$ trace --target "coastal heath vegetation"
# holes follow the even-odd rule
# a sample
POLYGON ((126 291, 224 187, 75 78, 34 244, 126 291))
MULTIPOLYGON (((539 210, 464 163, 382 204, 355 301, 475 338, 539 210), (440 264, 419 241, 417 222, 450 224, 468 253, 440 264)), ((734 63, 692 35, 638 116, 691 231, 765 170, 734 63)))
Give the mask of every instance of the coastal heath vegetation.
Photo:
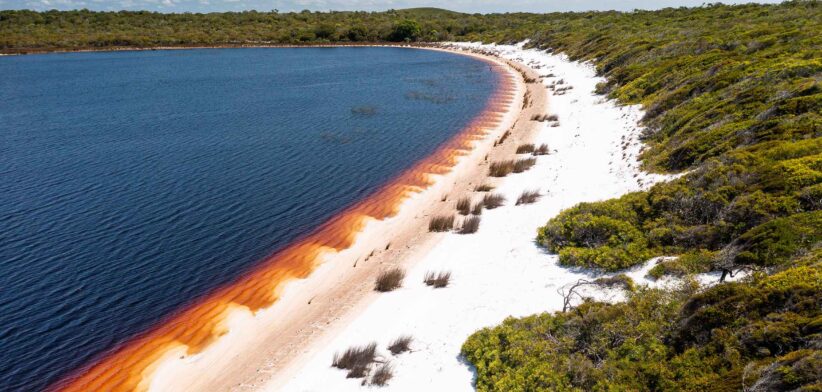
POLYGON ((514 32, 501 32, 495 40, 512 42, 528 38, 530 46, 567 54, 572 60, 591 61, 605 80, 596 91, 627 104, 640 104, 645 108, 643 140, 647 145, 641 156, 645 170, 682 174, 675 179, 616 199, 576 205, 547 222, 537 233, 537 242, 559 255, 561 265, 616 271, 643 263, 654 256, 670 256, 650 270, 651 277, 677 276, 680 288, 626 290, 626 302, 610 303, 587 300, 565 312, 508 319, 501 325, 476 332, 463 344, 462 355, 477 368, 477 390, 542 390, 731 391, 822 390, 822 210, 822 10, 818 1, 798 1, 772 5, 720 5, 652 11, 552 14, 549 23, 538 23, 514 32), (717 271, 713 287, 694 284, 689 274, 717 271), (739 282, 727 282, 727 277, 744 270, 749 274, 739 282))

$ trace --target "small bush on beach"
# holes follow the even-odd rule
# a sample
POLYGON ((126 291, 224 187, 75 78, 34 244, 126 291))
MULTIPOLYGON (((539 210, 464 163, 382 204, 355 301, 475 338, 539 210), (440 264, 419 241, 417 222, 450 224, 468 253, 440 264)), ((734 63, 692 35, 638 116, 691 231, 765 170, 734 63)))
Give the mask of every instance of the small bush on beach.
POLYGON ((483 203, 482 202, 478 202, 472 207, 471 212, 474 215, 481 215, 483 207, 483 203))
POLYGON ((475 192, 487 192, 492 190, 495 188, 491 185, 485 184, 480 184, 482 185, 477 185, 474 189, 475 192))
POLYGON ((516 154, 526 154, 535 152, 535 148, 534 144, 523 144, 517 147, 516 154))
POLYGON ((365 377, 371 364, 375 362, 376 352, 376 343, 371 343, 364 346, 357 346, 348 348, 342 355, 335 353, 332 362, 332 366, 341 369, 348 370, 347 378, 360 378, 365 377))
POLYGON ((514 164, 512 171, 515 173, 520 173, 525 171, 529 169, 536 164, 536 158, 524 158, 516 161, 514 164))
POLYGON ((471 200, 469 197, 465 197, 458 200, 456 206, 457 211, 462 215, 469 215, 471 207, 471 200))
POLYGON ((546 114, 542 115, 536 114, 531 117, 532 122, 533 121, 543 122, 548 121, 556 121, 558 120, 558 116, 554 114, 552 115, 548 115, 546 114))
POLYGON ((375 286, 375 290, 381 292, 386 292, 391 291, 400 287, 405 276, 405 272, 401 269, 397 268, 393 268, 388 270, 381 273, 377 278, 375 286))
POLYGON ((537 201, 541 195, 538 190, 526 190, 520 195, 516 202, 516 205, 529 204, 533 203, 537 201))
POLYGON ((549 153, 549 148, 547 144, 542 144, 533 151, 533 155, 537 156, 542 155, 548 155, 549 153))
POLYGON ((453 229, 455 216, 453 215, 446 216, 439 216, 433 217, 429 223, 429 232, 444 232, 449 231, 453 229))
POLYGON ((511 173, 514 169, 514 160, 506 160, 504 161, 500 161, 492 162, 489 168, 489 175, 493 177, 504 177, 511 173))
POLYGON ((487 209, 493 209, 499 207, 503 205, 505 200, 505 197, 499 194, 486 194, 484 197, 482 202, 484 207, 487 209))
POLYGON ((393 377, 393 371, 392 367, 389 363, 385 363, 378 367, 372 376, 370 381, 370 385, 379 386, 383 386, 387 385, 388 381, 393 377))
POLYGON ((461 234, 472 234, 478 231, 479 226, 481 218, 475 215, 466 218, 459 232, 461 234))
POLYGON ((393 355, 397 355, 401 353, 406 352, 410 350, 410 344, 413 340, 412 336, 408 335, 404 335, 397 338, 389 344, 388 349, 393 355))
POLYGON ((451 273, 449 272, 440 272, 436 273, 432 272, 427 272, 424 278, 424 283, 429 286, 436 288, 442 288, 447 287, 450 281, 451 273))

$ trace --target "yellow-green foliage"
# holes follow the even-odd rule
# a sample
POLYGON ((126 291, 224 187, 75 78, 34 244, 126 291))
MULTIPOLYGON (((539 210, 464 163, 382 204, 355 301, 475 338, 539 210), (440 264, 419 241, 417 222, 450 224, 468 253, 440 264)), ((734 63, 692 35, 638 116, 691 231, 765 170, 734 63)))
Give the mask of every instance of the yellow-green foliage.
POLYGON ((569 312, 506 320, 502 325, 477 332, 466 341, 461 352, 477 369, 477 390, 654 391, 822 390, 822 196, 822 7, 816 0, 775 5, 711 6, 695 9, 668 9, 654 12, 562 14, 545 17, 552 22, 546 26, 532 25, 531 45, 565 52, 573 58, 593 61, 607 80, 596 89, 626 103, 642 103, 646 109, 644 139, 649 145, 642 157, 648 169, 688 172, 679 179, 613 200, 579 204, 561 213, 537 231, 537 241, 558 254, 562 264, 617 269, 642 262, 650 256, 680 254, 679 259, 663 262, 650 272, 654 277, 756 266, 760 270, 741 282, 720 284, 700 292, 638 290, 624 303, 587 302, 569 312))
POLYGON ((696 294, 690 286, 670 292, 645 289, 629 295, 627 302, 613 304, 587 302, 565 313, 535 315, 519 319, 509 318, 499 326, 478 331, 463 344, 462 353, 477 369, 477 390, 482 391, 530 391, 534 390, 595 391, 631 390, 636 391, 735 391, 755 384, 772 386, 763 390, 793 390, 804 387, 811 390, 820 383, 820 352, 818 344, 822 338, 822 291, 820 287, 822 276, 819 266, 794 268, 750 283, 727 283, 696 294))

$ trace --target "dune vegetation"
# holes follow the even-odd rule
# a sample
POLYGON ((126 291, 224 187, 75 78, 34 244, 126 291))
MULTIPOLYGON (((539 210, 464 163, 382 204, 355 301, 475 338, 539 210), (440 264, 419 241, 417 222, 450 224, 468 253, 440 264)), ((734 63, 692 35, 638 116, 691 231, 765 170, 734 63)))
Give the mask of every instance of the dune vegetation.
POLYGON ((559 256, 561 264, 615 271, 645 262, 653 256, 680 256, 655 266, 651 276, 675 275, 685 282, 676 290, 639 289, 628 293, 627 302, 611 304, 589 300, 569 311, 507 320, 501 325, 472 334, 461 351, 477 368, 477 390, 636 390, 719 391, 822 390, 822 268, 822 137, 822 11, 818 2, 792 2, 779 5, 710 6, 692 9, 670 9, 654 12, 568 14, 554 16, 553 23, 532 25, 529 33, 511 35, 509 40, 531 39, 530 46, 567 53, 572 59, 592 61, 607 80, 598 91, 627 104, 642 104, 645 109, 643 165, 651 171, 683 174, 678 178, 617 199, 576 205, 547 222, 538 232, 537 241, 559 256), (702 288, 688 282, 688 274, 720 270, 722 279, 743 270, 750 274, 745 279, 702 288))

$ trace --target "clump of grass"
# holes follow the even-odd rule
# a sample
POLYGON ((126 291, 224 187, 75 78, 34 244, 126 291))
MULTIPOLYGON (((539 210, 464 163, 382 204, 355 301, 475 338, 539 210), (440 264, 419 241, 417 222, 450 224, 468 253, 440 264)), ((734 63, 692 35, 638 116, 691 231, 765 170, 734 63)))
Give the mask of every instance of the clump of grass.
POLYGON ((451 273, 446 271, 447 272, 440 272, 436 273, 432 272, 427 272, 424 278, 424 283, 429 286, 436 288, 443 288, 447 287, 450 281, 451 273))
POLYGON ((533 155, 537 156, 542 155, 548 155, 549 153, 549 148, 547 144, 542 144, 533 151, 533 155))
POLYGON ((335 353, 332 362, 332 366, 341 369, 348 370, 347 378, 362 378, 367 374, 369 366, 375 361, 376 353, 376 343, 371 343, 364 346, 357 346, 348 348, 342 355, 335 353))
POLYGON ((540 192, 535 190, 526 190, 517 198, 516 205, 526 204, 530 204, 536 202, 541 196, 540 192))
POLYGON ((429 223, 429 232, 444 232, 449 231, 453 229, 455 216, 453 215, 446 216, 439 216, 433 217, 429 223))
POLYGON ((526 154, 535 152, 535 148, 534 144, 523 144, 517 147, 516 154, 526 154))
POLYGON ((461 228, 459 232, 461 234, 472 234, 478 231, 479 226, 481 218, 475 215, 465 219, 461 228))
POLYGON ((458 200, 456 206, 457 211, 462 215, 469 215, 471 207, 471 200, 469 197, 465 197, 458 200))
POLYGON ((495 188, 491 185, 487 184, 480 184, 482 185, 477 185, 474 189, 475 192, 487 192, 492 190, 495 188))
POLYGON ((373 374, 370 381, 370 385, 377 386, 384 386, 392 379, 393 375, 393 371, 392 367, 389 363, 385 363, 378 367, 373 374))
POLYGON ((393 355, 397 355, 410 350, 410 344, 413 340, 412 336, 408 335, 404 335, 399 337, 394 340, 389 344, 388 349, 393 355))
POLYGON ((514 167, 514 160, 507 160, 503 161, 492 162, 489 168, 489 175, 493 177, 505 177, 513 171, 514 167))
POLYGON ((505 200, 505 197, 499 194, 486 194, 482 201, 483 206, 487 209, 493 209, 499 207, 503 205, 505 200))
POLYGON ((550 121, 557 121, 559 117, 555 114, 550 115, 546 114, 540 115, 541 114, 536 114, 531 117, 532 122, 533 121, 537 121, 541 122, 550 121))
POLYGON ((536 164, 536 158, 524 158, 516 161, 513 166, 512 171, 515 173, 520 173, 525 171, 529 169, 536 164))
POLYGON ((481 215, 483 207, 483 203, 482 202, 478 202, 480 203, 477 203, 472 207, 471 212, 474 215, 481 215))
POLYGON ((494 146, 503 144, 508 137, 509 137, 511 133, 510 130, 506 130, 501 137, 497 143, 494 144, 496 145, 494 146))
POLYGON ((375 290, 381 292, 388 292, 396 289, 402 286, 402 282, 405 276, 405 272, 399 268, 393 268, 382 272, 378 277, 375 284, 375 290))

